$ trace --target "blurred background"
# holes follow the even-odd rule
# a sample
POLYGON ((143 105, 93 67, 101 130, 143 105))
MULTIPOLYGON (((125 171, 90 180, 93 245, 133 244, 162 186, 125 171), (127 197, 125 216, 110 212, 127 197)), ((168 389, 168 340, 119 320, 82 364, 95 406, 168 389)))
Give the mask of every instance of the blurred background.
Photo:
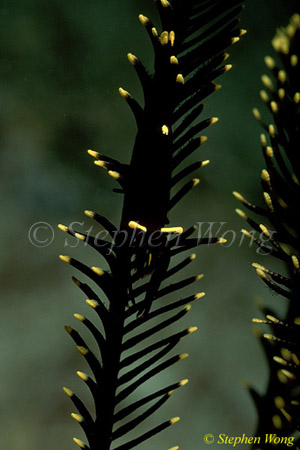
MULTIPOLYGON (((135 74, 126 57, 127 52, 134 52, 151 68, 152 54, 147 36, 137 17, 142 12, 159 24, 152 0, 108 1, 52 0, 48 3, 41 0, 0 1, 0 106, 1 234, 0 419, 0 449, 23 450, 74 449, 73 436, 84 437, 78 426, 70 417, 73 407, 61 389, 64 384, 87 398, 85 387, 75 374, 76 370, 88 370, 63 328, 64 324, 75 325, 74 312, 88 314, 83 296, 69 278, 77 272, 57 260, 60 253, 78 257, 90 264, 102 265, 95 254, 58 230, 57 223, 69 224, 76 221, 78 230, 87 232, 93 224, 83 213, 84 209, 96 210, 118 224, 122 197, 111 192, 116 183, 94 164, 85 150, 90 148, 128 162, 136 130, 130 111, 117 92, 120 85, 140 100, 141 92, 135 74)), ((272 296, 256 276, 250 262, 265 261, 239 232, 246 224, 233 212, 239 205, 230 192, 238 190, 254 202, 262 203, 260 174, 263 164, 259 141, 260 128, 250 112, 254 106, 262 107, 258 92, 262 88, 260 77, 265 71, 263 56, 273 53, 270 42, 278 26, 286 25, 298 2, 291 0, 250 0, 247 4, 240 23, 249 33, 230 50, 233 69, 220 80, 223 88, 206 101, 205 117, 218 116, 221 121, 206 132, 210 140, 201 149, 200 159, 211 159, 211 164, 200 171, 200 183, 171 217, 173 224, 186 227, 198 222, 212 222, 223 223, 220 234, 227 233, 228 245, 200 248, 189 273, 205 273, 205 278, 189 292, 206 291, 206 297, 193 307, 185 323, 199 327, 198 332, 181 343, 179 351, 189 351, 190 357, 155 381, 159 386, 188 377, 191 382, 142 428, 147 429, 170 417, 181 415, 182 422, 141 446, 141 450, 150 449, 165 450, 173 445, 190 450, 202 448, 204 433, 253 436, 256 418, 254 406, 242 382, 245 378, 262 392, 267 382, 267 369, 261 349, 251 330, 251 318, 260 314, 253 302, 260 297, 278 311, 284 311, 284 300, 272 296)), ((269 267, 276 268, 274 262, 268 258, 269 267)))

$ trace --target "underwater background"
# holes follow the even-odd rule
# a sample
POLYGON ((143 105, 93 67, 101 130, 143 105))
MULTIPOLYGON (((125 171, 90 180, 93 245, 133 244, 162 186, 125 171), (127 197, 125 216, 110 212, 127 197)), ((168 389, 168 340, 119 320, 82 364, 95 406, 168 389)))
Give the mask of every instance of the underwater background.
MULTIPOLYGON (((70 278, 76 271, 59 263, 58 254, 69 254, 99 266, 96 254, 57 230, 57 223, 71 224, 76 221, 78 230, 87 232, 93 224, 82 214, 85 209, 94 210, 118 223, 121 211, 121 196, 112 192, 115 182, 93 163, 86 151, 89 147, 128 163, 135 136, 135 123, 127 106, 118 93, 119 85, 141 100, 139 83, 126 57, 129 51, 139 56, 150 69, 152 62, 152 52, 145 31, 137 19, 139 12, 147 15, 158 25, 157 14, 152 0, 70 1, 19 0, 14 4, 0 0, 0 133, 1 230, 0 423, 0 449, 27 450, 74 449, 73 436, 82 437, 81 430, 71 418, 72 405, 61 389, 65 385, 88 399, 85 387, 75 374, 76 370, 86 370, 84 363, 62 327, 74 324, 73 312, 89 313, 80 293, 70 278), (42 222, 49 225, 38 229, 39 245, 33 237, 34 225, 42 222)), ((261 391, 267 384, 267 368, 260 346, 252 332, 251 318, 260 315, 254 301, 259 298, 279 311, 285 310, 284 300, 272 294, 255 275, 251 262, 263 262, 265 256, 257 254, 255 246, 251 247, 240 231, 244 224, 234 211, 239 205, 232 195, 233 189, 243 193, 250 200, 262 204, 260 177, 263 161, 259 140, 261 130, 252 115, 252 108, 257 106, 268 116, 260 100, 261 76, 266 70, 263 59, 266 54, 272 54, 271 41, 277 27, 286 25, 299 4, 296 0, 248 0, 240 25, 249 32, 230 52, 233 69, 219 80, 223 88, 207 99, 204 117, 219 116, 220 122, 208 130, 208 141, 199 151, 199 159, 210 159, 212 163, 199 172, 200 185, 185 198, 171 218, 171 224, 187 227, 196 223, 216 222, 214 230, 228 239, 227 245, 198 248, 196 259, 189 272, 206 274, 196 289, 207 292, 185 320, 187 326, 198 326, 198 332, 180 344, 179 351, 187 351, 191 356, 159 377, 168 382, 189 378, 191 382, 176 394, 168 404, 148 420, 145 430, 172 416, 182 416, 179 424, 140 446, 141 450, 152 448, 165 450, 175 444, 187 450, 202 448, 204 434, 254 435, 256 417, 255 408, 242 381, 247 380, 261 391)))

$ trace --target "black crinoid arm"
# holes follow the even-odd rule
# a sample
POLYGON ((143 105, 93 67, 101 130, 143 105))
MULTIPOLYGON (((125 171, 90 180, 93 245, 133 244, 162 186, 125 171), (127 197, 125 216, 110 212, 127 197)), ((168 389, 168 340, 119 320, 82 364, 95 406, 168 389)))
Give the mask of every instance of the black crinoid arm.
POLYGON ((156 3, 161 19, 161 31, 157 30, 147 17, 140 15, 139 19, 152 42, 154 53, 154 72, 150 75, 139 59, 130 53, 128 57, 138 76, 144 92, 144 104, 143 108, 125 89, 118 89, 134 114, 138 128, 130 165, 124 164, 90 149, 89 154, 95 158, 95 164, 105 169, 120 184, 116 190, 124 196, 123 210, 119 229, 104 217, 91 211, 86 211, 87 216, 98 222, 107 232, 107 239, 94 238, 62 225, 61 229, 94 248, 101 256, 106 267, 90 267, 66 255, 60 258, 89 277, 88 283, 72 278, 86 296, 88 305, 95 311, 102 325, 97 326, 80 314, 75 315, 90 331, 99 347, 100 355, 96 355, 77 331, 70 327, 65 328, 75 342, 78 350, 86 360, 92 375, 78 372, 91 391, 95 405, 95 415, 91 414, 75 394, 65 388, 78 412, 71 415, 83 427, 88 443, 76 438, 75 442, 83 449, 100 450, 128 450, 175 423, 178 417, 168 420, 141 434, 137 427, 163 404, 174 390, 185 384, 187 380, 169 384, 137 400, 131 396, 142 385, 165 369, 188 356, 184 354, 167 357, 181 338, 195 331, 195 327, 179 330, 161 338, 158 333, 175 323, 190 310, 190 303, 202 297, 204 292, 185 297, 178 291, 200 279, 201 275, 192 276, 174 281, 174 277, 194 259, 195 254, 174 262, 173 257, 201 244, 223 242, 217 237, 193 237, 195 226, 184 230, 181 226, 169 224, 168 213, 199 181, 196 177, 185 184, 181 181, 200 167, 206 165, 208 161, 196 161, 182 168, 182 163, 205 142, 206 138, 200 134, 207 127, 216 122, 216 118, 198 119, 204 107, 202 100, 220 87, 213 81, 232 67, 224 63, 228 56, 226 48, 238 41, 244 30, 239 29, 237 16, 243 8, 239 0, 214 0, 174 1, 160 0, 156 3), (180 182, 180 187, 173 191, 180 182))
MULTIPOLYGON (((253 239, 264 254, 268 264, 272 264, 272 257, 283 261, 283 270, 289 274, 284 276, 263 265, 254 263, 257 274, 272 291, 284 298, 287 308, 286 316, 279 318, 271 309, 263 308, 266 318, 252 321, 269 325, 271 331, 266 330, 261 339, 269 365, 269 381, 266 393, 261 395, 251 389, 258 410, 259 416, 257 436, 274 433, 282 437, 280 448, 285 448, 289 437, 293 436, 299 445, 299 433, 294 434, 300 427, 300 263, 300 156, 299 152, 300 146, 300 16, 295 13, 287 27, 278 29, 272 43, 274 48, 278 53, 278 63, 270 55, 264 59, 271 74, 261 76, 265 89, 261 91, 261 97, 272 115, 272 124, 266 124, 257 108, 253 110, 254 115, 266 131, 261 136, 261 145, 266 167, 261 172, 261 181, 265 206, 256 206, 247 201, 243 196, 236 192, 234 194, 252 214, 260 218, 254 220, 238 208, 237 213, 245 219, 254 231, 259 234, 258 239, 244 229, 244 233, 253 239)), ((259 443, 258 448, 269 448, 267 444, 259 443)))

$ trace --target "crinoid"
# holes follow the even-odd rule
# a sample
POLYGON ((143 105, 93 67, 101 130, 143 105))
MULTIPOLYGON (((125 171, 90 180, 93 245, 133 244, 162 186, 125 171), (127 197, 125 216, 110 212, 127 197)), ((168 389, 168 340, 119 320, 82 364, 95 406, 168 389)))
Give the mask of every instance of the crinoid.
POLYGON ((80 271, 94 283, 95 287, 73 278, 87 298, 86 302, 96 313, 102 324, 100 328, 80 314, 74 316, 92 332, 100 350, 100 357, 93 352, 77 331, 70 327, 65 327, 89 365, 92 375, 78 372, 79 377, 89 386, 95 405, 95 417, 70 389, 64 389, 79 412, 71 415, 84 429, 88 443, 74 439, 80 448, 94 450, 129 450, 178 421, 177 417, 166 421, 142 434, 129 434, 166 402, 174 390, 186 384, 187 380, 170 384, 132 402, 131 395, 145 382, 188 355, 180 354, 164 359, 181 338, 195 331, 196 327, 180 330, 162 339, 156 338, 157 333, 176 322, 190 311, 190 303, 202 297, 202 293, 178 299, 177 291, 200 279, 201 275, 192 276, 168 284, 168 280, 193 261, 194 254, 174 264, 173 257, 201 244, 223 242, 218 237, 192 237, 195 227, 183 230, 181 226, 169 224, 168 213, 199 181, 196 177, 182 185, 173 194, 173 189, 195 170, 206 165, 209 161, 196 161, 180 169, 181 164, 207 140, 205 136, 199 136, 205 128, 219 120, 214 117, 196 121, 204 108, 203 99, 221 87, 213 81, 232 66, 225 63, 228 57, 225 49, 238 41, 246 31, 239 29, 237 16, 243 9, 240 0, 207 0, 181 1, 156 0, 161 22, 161 31, 157 30, 151 21, 143 15, 138 16, 152 43, 154 52, 154 73, 150 74, 139 59, 129 52, 128 57, 140 80, 144 95, 143 108, 125 89, 118 90, 133 112, 138 128, 130 164, 126 165, 90 149, 89 154, 95 158, 95 164, 105 169, 120 185, 116 190, 124 196, 123 210, 119 229, 104 217, 91 211, 86 211, 87 216, 97 221, 107 232, 107 239, 101 240, 60 225, 62 230, 93 247, 105 261, 106 268, 90 267, 68 256, 61 256, 61 259, 80 271), (149 281, 143 281, 145 275, 149 275, 149 281))
MULTIPOLYGON (((300 132, 299 120, 300 116, 300 16, 295 13, 287 27, 278 29, 272 43, 280 58, 279 65, 270 55, 264 59, 272 76, 263 75, 262 79, 265 89, 259 94, 273 116, 273 123, 266 125, 258 109, 253 110, 254 115, 267 133, 261 135, 261 144, 266 167, 262 170, 261 179, 265 207, 257 206, 247 201, 243 196, 236 192, 234 194, 249 210, 263 219, 254 220, 238 208, 237 213, 248 222, 250 226, 261 235, 258 239, 244 229, 244 233, 258 245, 271 263, 272 257, 281 260, 289 275, 284 276, 262 265, 254 263, 257 274, 272 291, 285 298, 288 306, 286 315, 282 318, 268 308, 263 308, 266 319, 252 319, 256 323, 261 323, 270 325, 272 332, 263 334, 261 339, 269 365, 270 378, 266 393, 261 395, 251 388, 251 392, 256 404, 259 416, 257 436, 263 436, 267 433, 274 433, 286 439, 299 429, 300 417, 299 401, 300 375, 300 267, 299 263, 300 251, 300 218, 299 214, 300 196, 300 163, 299 154, 300 132)), ((258 448, 269 448, 269 444, 262 441, 258 448)), ((286 441, 282 440, 282 448, 286 448, 286 441)), ((299 439, 292 445, 299 446, 299 439)))

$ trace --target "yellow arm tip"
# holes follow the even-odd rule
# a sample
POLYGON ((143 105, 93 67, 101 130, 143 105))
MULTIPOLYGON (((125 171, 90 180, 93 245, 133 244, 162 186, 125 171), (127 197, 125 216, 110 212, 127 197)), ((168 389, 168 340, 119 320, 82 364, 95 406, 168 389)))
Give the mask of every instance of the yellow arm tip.
POLYGON ((67 263, 70 264, 71 262, 71 258, 69 256, 63 255, 59 255, 59 257, 62 261, 67 263))

